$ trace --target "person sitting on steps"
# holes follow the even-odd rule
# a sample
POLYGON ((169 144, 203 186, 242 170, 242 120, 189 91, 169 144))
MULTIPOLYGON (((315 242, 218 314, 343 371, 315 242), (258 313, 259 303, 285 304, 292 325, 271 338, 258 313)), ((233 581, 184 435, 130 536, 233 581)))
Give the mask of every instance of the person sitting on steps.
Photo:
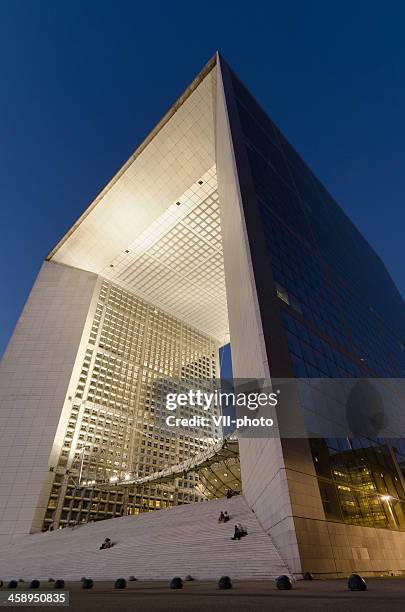
POLYGON ((226 510, 223 514, 223 522, 228 522, 230 519, 230 517, 227 511, 226 510))
POLYGON ((114 544, 112 543, 110 538, 105 538, 105 540, 100 547, 100 550, 111 548, 114 544))
POLYGON ((225 522, 225 516, 223 511, 221 511, 218 519, 218 522, 225 522))
POLYGON ((242 536, 243 537, 247 535, 247 531, 245 527, 244 527, 239 523, 235 525, 235 527, 234 536, 230 539, 235 540, 240 540, 242 536))

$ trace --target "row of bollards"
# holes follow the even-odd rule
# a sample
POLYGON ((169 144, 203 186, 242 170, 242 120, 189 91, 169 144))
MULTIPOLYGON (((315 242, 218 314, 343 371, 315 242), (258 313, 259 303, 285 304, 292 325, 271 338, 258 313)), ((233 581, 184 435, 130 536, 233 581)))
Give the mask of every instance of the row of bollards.
MULTIPOLYGON (((365 580, 358 574, 352 573, 348 578, 347 586, 349 590, 354 591, 363 591, 367 590, 367 585, 365 580)), ((292 590, 292 582, 290 577, 286 575, 282 575, 277 578, 276 583, 277 589, 282 590, 292 590)), ((303 576, 303 580, 314 580, 313 576, 310 572, 306 572, 303 576)))
MULTIPOLYGON (((347 585, 349 590, 354 591, 363 591, 367 589, 366 581, 358 574, 352 574, 348 579, 347 585)), ((292 581, 290 577, 286 575, 280 575, 276 580, 276 586, 278 590, 292 590, 292 581)), ((223 590, 232 589, 232 582, 230 576, 222 576, 218 582, 219 589, 223 590)), ((171 580, 169 585, 171 589, 183 589, 183 580, 177 576, 171 580)), ((125 588, 127 582, 123 579, 118 579, 115 584, 115 588, 125 588)), ((303 577, 304 580, 314 580, 313 574, 306 572, 303 577)), ((188 575, 185 579, 186 581, 195 580, 192 576, 188 575)))
MULTIPOLYGON (((367 585, 364 579, 358 574, 354 573, 349 576, 347 584, 349 590, 354 591, 363 591, 367 590, 367 585)), ((290 577, 286 575, 280 575, 276 580, 276 586, 278 590, 292 590, 292 581, 290 577)), ((222 576, 218 582, 218 588, 222 590, 232 589, 232 582, 230 576, 222 576)), ((183 589, 183 579, 177 576, 172 578, 169 584, 171 589, 183 589)), ((90 589, 94 587, 94 582, 91 578, 81 577, 82 589, 90 589)), ((65 581, 61 579, 55 580, 51 577, 47 582, 54 582, 54 589, 65 589, 65 581)), ((128 581, 124 578, 118 578, 114 584, 114 588, 119 589, 125 589, 128 581)), ((40 581, 36 579, 32 579, 28 588, 37 589, 40 587, 40 581)), ((18 589, 18 582, 15 580, 10 580, 7 585, 7 589, 18 589)), ((311 573, 307 572, 303 576, 303 580, 312 580, 314 579, 311 573)), ((194 579, 191 575, 187 575, 184 581, 193 581, 194 579)), ((137 580, 135 576, 130 576, 128 580, 129 582, 137 580)), ((0 579, 0 588, 4 583, 0 579)))
MULTIPOLYGON (((223 590, 232 588, 232 582, 230 576, 223 576, 218 580, 218 585, 219 589, 223 590)), ((169 585, 171 589, 183 589, 183 580, 177 576, 170 581, 169 585)), ((191 575, 187 575, 184 581, 194 581, 194 579, 191 575)))
MULTIPOLYGON (((54 584, 54 588, 57 589, 64 589, 65 585, 65 581, 61 579, 55 580, 51 579, 47 582, 53 582, 54 584)), ((29 588, 34 589, 39 589, 41 584, 39 580, 34 579, 33 581, 32 579, 29 585, 29 588)), ((9 589, 17 589, 18 587, 18 583, 16 580, 12 580, 8 582, 7 587, 9 589)), ((3 581, 0 581, 0 587, 3 586, 3 581)), ((23 582, 21 579, 19 582, 23 582)))

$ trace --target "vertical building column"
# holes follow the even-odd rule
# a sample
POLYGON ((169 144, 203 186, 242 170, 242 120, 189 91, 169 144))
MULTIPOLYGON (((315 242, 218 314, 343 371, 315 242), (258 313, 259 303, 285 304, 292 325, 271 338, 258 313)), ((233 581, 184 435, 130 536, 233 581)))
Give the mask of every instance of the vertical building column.
POLYGON ((0 539, 3 540, 40 530, 46 509, 53 480, 53 474, 50 470, 54 465, 53 449, 58 428, 62 416, 63 407, 98 275, 56 263, 44 262, 9 343, 0 366, 0 461, 2 468, 0 475, 0 539))
MULTIPOLYGON (((262 223, 239 122, 229 69, 219 57, 217 81, 216 144, 218 183, 221 216, 221 223, 233 369, 233 378, 278 378, 291 376, 288 351, 278 316, 277 300, 273 285, 269 258, 264 238, 262 223)), ((246 499, 267 532, 271 535, 281 554, 293 572, 298 573, 302 570, 295 525, 291 489, 291 467, 296 464, 296 448, 302 441, 284 446, 279 437, 265 438, 240 439, 240 455, 243 490, 246 499)), ((302 457, 306 457, 309 451, 307 443, 302 457)))

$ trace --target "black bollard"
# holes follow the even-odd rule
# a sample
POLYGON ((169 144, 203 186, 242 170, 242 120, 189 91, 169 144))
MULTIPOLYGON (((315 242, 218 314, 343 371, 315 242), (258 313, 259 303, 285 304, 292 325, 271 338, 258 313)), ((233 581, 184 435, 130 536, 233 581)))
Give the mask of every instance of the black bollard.
POLYGON ((181 578, 179 577, 174 577, 170 582, 170 588, 173 589, 182 589, 183 587, 183 582, 181 578))
POLYGON ((219 580, 218 585, 219 589, 224 590, 231 589, 232 587, 232 582, 229 576, 222 576, 219 580))
POLYGON ((63 579, 59 579, 54 582, 54 588, 57 589, 64 589, 65 585, 65 581, 63 579))
POLYGON ((348 581, 348 589, 352 591, 363 591, 367 590, 367 586, 365 580, 358 574, 353 573, 349 576, 348 581))
POLYGON ((125 579, 123 578, 119 578, 115 581, 114 588, 119 589, 125 589, 127 584, 125 579))
POLYGON ((16 589, 18 586, 18 582, 16 580, 12 580, 8 582, 7 588, 12 589, 16 589))
POLYGON ((290 578, 286 575, 280 575, 276 580, 276 585, 277 589, 282 590, 291 590, 292 588, 292 583, 290 578))
POLYGON ((303 576, 303 580, 314 580, 314 578, 312 574, 313 573, 307 572, 305 572, 303 576))
POLYGON ((85 589, 90 589, 93 587, 94 583, 92 579, 90 578, 84 578, 86 579, 82 580, 82 588, 85 589))
POLYGON ((29 588, 34 589, 36 589, 40 587, 40 581, 36 579, 33 579, 30 583, 29 588))

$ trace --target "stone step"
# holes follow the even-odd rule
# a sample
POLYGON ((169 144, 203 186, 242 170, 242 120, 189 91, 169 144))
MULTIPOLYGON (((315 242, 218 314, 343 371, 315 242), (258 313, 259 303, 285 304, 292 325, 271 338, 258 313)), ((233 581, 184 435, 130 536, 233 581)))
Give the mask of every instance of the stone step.
POLYGON ((0 577, 4 580, 23 578, 26 582, 34 578, 46 580, 50 577, 68 580, 78 580, 83 576, 90 576, 95 580, 112 579, 134 575, 140 579, 169 579, 175 575, 184 576, 191 573, 196 579, 216 579, 224 573, 241 580, 273 578, 281 573, 289 573, 271 539, 263 530, 242 495, 229 499, 222 499, 170 508, 128 517, 123 517, 51 532, 26 536, 3 547, 0 553, 0 577), (248 536, 238 541, 231 541, 235 525, 238 521, 247 527, 248 536), (229 523, 219 524, 217 519, 221 510, 227 510, 231 517, 229 523), (106 536, 117 544, 110 549, 100 551, 99 547, 106 536))

